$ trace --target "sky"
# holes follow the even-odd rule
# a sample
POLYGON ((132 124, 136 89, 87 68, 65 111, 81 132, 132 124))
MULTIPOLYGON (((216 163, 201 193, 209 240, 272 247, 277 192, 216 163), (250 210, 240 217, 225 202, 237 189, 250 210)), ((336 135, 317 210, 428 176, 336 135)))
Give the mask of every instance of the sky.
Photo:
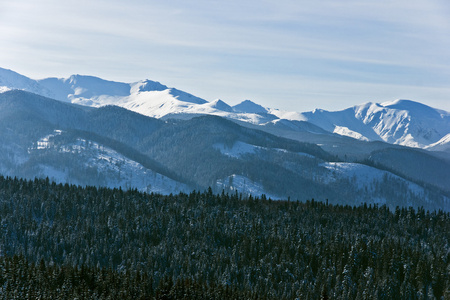
POLYGON ((315 1, 293 0, 231 0, 227 1, 205 0, 182 1, 178 0, 157 1, 151 0, 0 0, 0 67, 10 69, 33 79, 52 77, 66 78, 73 74, 91 75, 114 81, 131 82, 148 79, 185 91, 210 101, 220 98, 232 106, 248 98, 264 106, 293 111, 308 111, 315 108, 338 110, 366 102, 383 102, 398 99, 410 99, 450 112, 450 0, 329 0, 315 1))

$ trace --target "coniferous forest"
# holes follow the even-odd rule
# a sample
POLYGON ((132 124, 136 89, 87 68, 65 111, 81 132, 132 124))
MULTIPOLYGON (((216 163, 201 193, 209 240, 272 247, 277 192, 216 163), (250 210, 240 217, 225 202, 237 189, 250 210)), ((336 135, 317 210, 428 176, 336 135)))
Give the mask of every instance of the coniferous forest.
POLYGON ((0 177, 0 297, 4 299, 271 299, 450 299, 450 216, 448 212, 408 208, 389 209, 384 206, 344 206, 315 201, 273 201, 263 196, 245 198, 238 194, 213 194, 212 190, 174 195, 145 194, 137 191, 55 184, 46 180, 36 179, 31 181, 0 177))

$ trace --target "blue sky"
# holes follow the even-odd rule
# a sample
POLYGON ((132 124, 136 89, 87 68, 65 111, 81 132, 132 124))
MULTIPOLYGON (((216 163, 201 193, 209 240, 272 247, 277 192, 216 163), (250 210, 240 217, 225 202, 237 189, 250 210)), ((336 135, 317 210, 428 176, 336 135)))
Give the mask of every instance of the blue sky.
POLYGON ((413 100, 450 111, 450 2, 446 0, 361 0, 355 1, 249 0, 231 1, 199 0, 188 1, 118 0, 0 0, 0 67, 11 69, 32 78, 67 77, 73 74, 92 75, 115 81, 132 82, 147 78, 186 91, 210 101, 219 98, 232 105, 248 98, 265 106, 288 110, 305 111, 317 108, 335 110, 370 101, 383 102, 400 98, 413 100))

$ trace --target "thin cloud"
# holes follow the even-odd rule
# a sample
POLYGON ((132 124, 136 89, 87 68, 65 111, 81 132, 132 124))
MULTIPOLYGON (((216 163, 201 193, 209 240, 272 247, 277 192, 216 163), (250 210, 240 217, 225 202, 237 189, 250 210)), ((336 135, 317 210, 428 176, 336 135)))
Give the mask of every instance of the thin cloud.
POLYGON ((432 97, 441 99, 441 108, 450 109, 448 101, 444 101, 445 88, 450 82, 450 49, 449 3, 439 0, 322 1, 318 2, 285 0, 279 1, 214 1, 198 0, 189 2, 176 0, 170 2, 134 0, 126 2, 115 0, 70 0, 66 1, 46 0, 41 1, 21 0, 7 5, 0 15, 0 33, 2 40, 0 47, 0 65, 37 78, 52 76, 67 76, 73 73, 88 74, 121 81, 133 81, 148 78, 189 91, 207 99, 222 98, 261 98, 268 104, 271 98, 277 103, 293 105, 307 101, 311 95, 319 95, 347 104, 338 86, 345 86, 345 97, 359 103, 356 97, 363 97, 362 90, 376 97, 390 97, 387 93, 379 93, 381 87, 393 95, 400 95, 405 88, 410 88, 412 98, 424 96, 427 90, 432 97), (275 99, 277 95, 283 94, 282 100, 275 99))

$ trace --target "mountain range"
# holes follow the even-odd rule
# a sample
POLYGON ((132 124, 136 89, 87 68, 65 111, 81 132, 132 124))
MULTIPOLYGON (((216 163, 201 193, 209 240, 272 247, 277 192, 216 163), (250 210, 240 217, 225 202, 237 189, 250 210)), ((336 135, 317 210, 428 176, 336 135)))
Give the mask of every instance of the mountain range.
POLYGON ((56 182, 140 189, 145 191, 167 193, 212 187, 216 190, 237 191, 254 194, 265 194, 273 199, 288 198, 304 200, 311 198, 345 204, 384 203, 393 208, 397 206, 423 206, 427 208, 450 210, 450 113, 408 100, 400 100, 378 104, 369 103, 334 112, 317 109, 311 112, 290 112, 264 107, 248 100, 232 107, 220 99, 210 102, 185 92, 148 80, 131 83, 113 82, 90 76, 73 75, 66 79, 54 78, 34 80, 9 70, 0 69, 0 107, 1 149, 0 172, 5 175, 27 177, 48 177, 56 182))
POLYGON ((220 99, 210 102, 174 88, 170 88, 158 82, 147 80, 131 83, 113 82, 90 76, 73 75, 68 78, 49 78, 38 80, 34 80, 12 71, 0 68, 0 90, 20 89, 58 100, 87 106, 96 107, 108 105, 117 105, 144 115, 157 118, 191 118, 195 116, 207 114, 214 115, 258 125, 296 129, 299 125, 308 126, 314 125, 328 132, 365 141, 383 141, 388 143, 440 151, 450 151, 450 114, 445 111, 432 108, 410 100, 399 100, 382 103, 367 103, 339 111, 332 112, 319 109, 309 112, 299 113, 263 107, 249 100, 244 101, 232 107, 220 99))

